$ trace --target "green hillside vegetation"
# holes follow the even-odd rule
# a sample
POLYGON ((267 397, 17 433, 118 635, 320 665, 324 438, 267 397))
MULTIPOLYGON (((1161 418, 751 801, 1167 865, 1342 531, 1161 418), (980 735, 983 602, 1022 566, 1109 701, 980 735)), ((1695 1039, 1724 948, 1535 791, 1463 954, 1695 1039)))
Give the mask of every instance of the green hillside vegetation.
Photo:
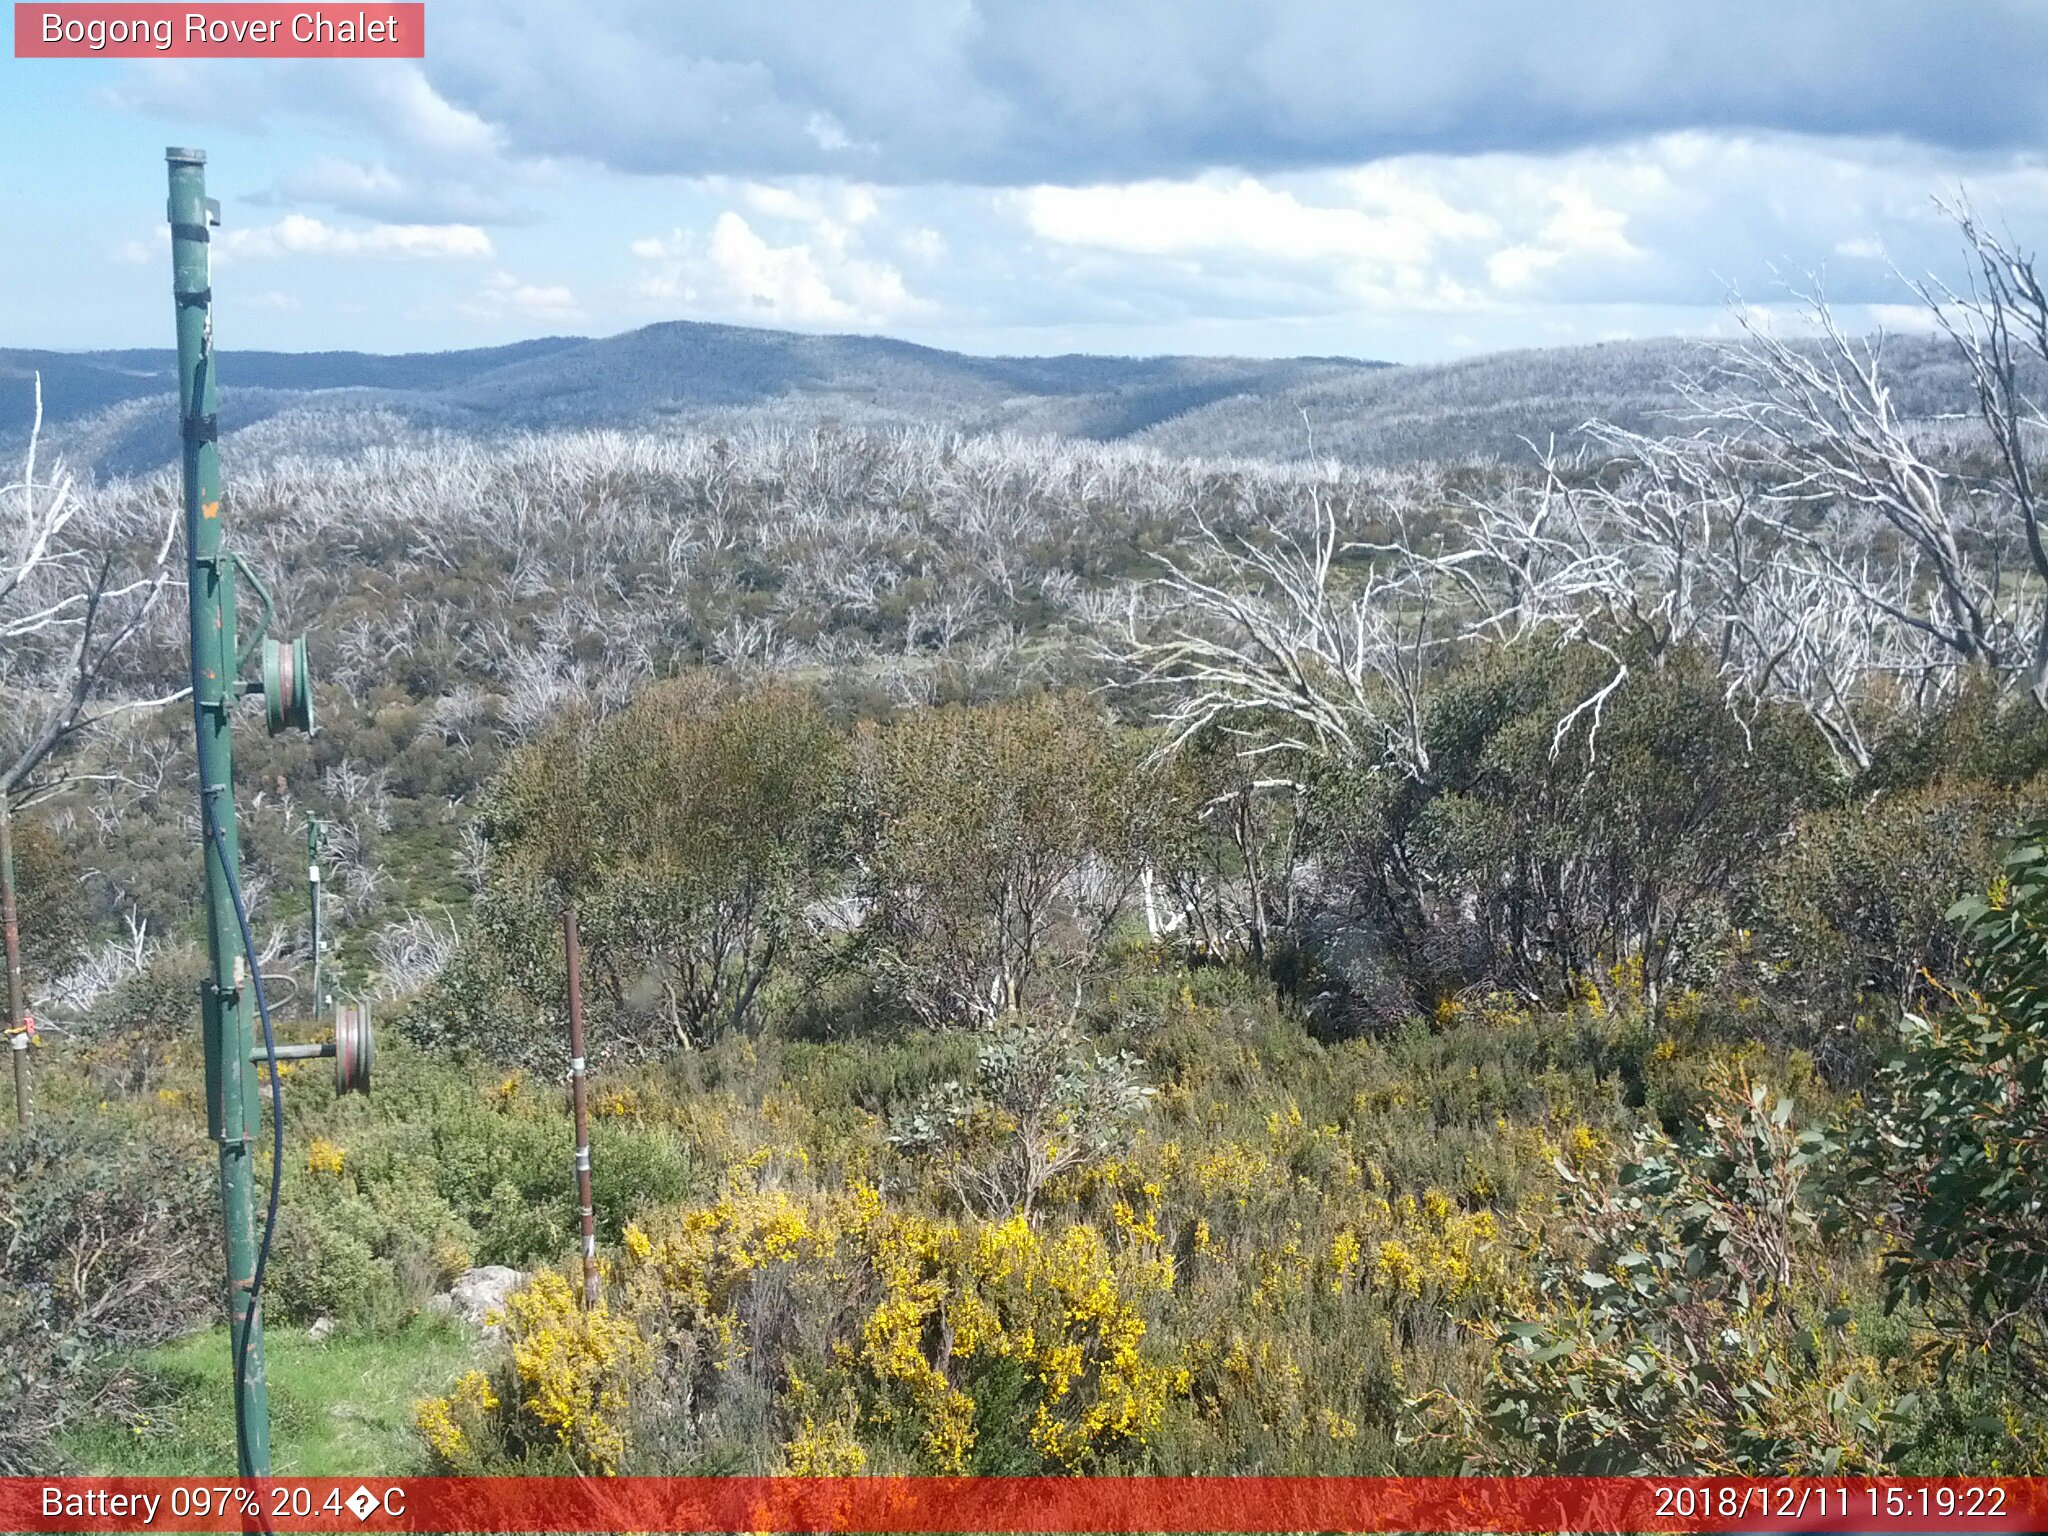
MULTIPOLYGON (((421 1392, 419 1457, 452 1470, 1693 1470, 2034 1469, 2048 1448, 2026 1372, 2040 1356, 2041 1219, 2024 1200, 1994 1229, 1944 1139, 1977 1132, 1930 1111, 1928 1094, 2021 1115, 2007 1159, 2038 1135, 2041 881, 2020 863, 1967 922, 1978 964, 1921 982, 1933 1017, 1969 1008, 2007 1033, 1920 1032, 1904 1066, 1878 1067, 1898 1036, 1882 1003, 1922 935, 1903 917, 1979 871, 1865 855, 1858 839, 1958 816, 1989 846, 2033 806, 2037 742, 1994 713, 1946 723, 2012 791, 1887 761, 1882 816, 1791 718, 1700 744, 1712 694, 1645 696, 1611 716, 1601 757, 1516 755, 1543 713, 1547 656, 1478 674, 1433 716, 1444 776, 1416 805, 1386 807, 1339 765, 1282 811, 1216 818, 1243 770, 1230 752, 1198 750, 1159 772, 1151 735, 1070 694, 836 726, 815 691, 680 677, 606 721, 567 725, 507 761, 482 806, 490 871, 447 968, 392 1015, 375 1098, 336 1101, 316 1068, 291 1073, 287 1205, 267 1309, 279 1326, 336 1320, 326 1345, 285 1345, 286 1382, 415 1337, 451 1375, 421 1392), (556 906, 577 899, 589 956, 605 1306, 583 1313, 559 1264, 571 1238, 556 906), (1425 869, 1473 928, 1384 945, 1286 916, 1312 863, 1326 913, 1366 894, 1372 865, 1425 869), (1270 882, 1263 954, 1189 931, 1149 935, 1139 890, 1258 866, 1270 882), (455 1274, 481 1261, 539 1268, 496 1344, 462 1362, 414 1321, 455 1274), (2001 1290, 1980 1296, 1968 1277, 1993 1252, 2001 1290), (1670 911, 1668 930, 1631 927, 1626 910, 1670 911), (1603 874, 1584 886, 1550 877, 1583 861, 1603 874), (1692 794, 1659 777, 1688 753, 1692 794), (2005 1076, 2034 1086, 2021 1107, 2000 1099, 2005 1076), (1900 951, 1871 952, 1879 912, 1900 951)), ((91 1465, 154 1466, 151 1434, 188 1399, 192 1353, 132 1354, 206 1316, 213 1245, 194 1055, 168 958, 115 989, 78 1039, 39 1053, 40 1123, 8 1144, 15 1268, 39 1308, 9 1313, 11 1371, 55 1426, 87 1390, 98 1427, 61 1443, 91 1465), (130 1235, 72 1282, 39 1291, 109 1229, 130 1235), (147 1282, 147 1312, 112 1298, 147 1282)), ((306 1465, 336 1465, 308 1404, 306 1465)))
MULTIPOLYGON (((1783 375, 1728 435, 1652 441, 1611 425, 1541 466, 1491 459, 1399 469, 1326 458, 1178 458, 1153 445, 740 419, 721 427, 451 434, 232 466, 223 518, 317 658, 318 736, 237 736, 244 879, 259 962, 287 1039, 312 1033, 307 837, 319 823, 325 983, 377 1008, 377 1093, 336 1099, 324 1064, 286 1069, 285 1194, 264 1306, 277 1334, 279 1464, 386 1472, 2048 1472, 2048 1224, 2032 1172, 2048 1152, 2048 720, 2033 671, 2048 558, 2030 554, 2010 464, 1968 432, 1900 423, 1882 391, 1787 433, 1783 375), (580 1306, 562 933, 573 909, 584 951, 600 1304, 580 1306), (486 1333, 441 1317, 452 1283, 485 1264, 523 1272, 486 1333)), ((69 746, 16 809, 27 980, 40 1018, 34 1124, 0 1139, 0 1472, 222 1466, 217 1217, 193 1015, 203 933, 189 716, 177 705, 124 712, 69 746)), ((154 549, 178 501, 161 475, 87 490, 62 548, 154 549)), ((91 682, 106 701, 171 693, 185 654, 183 614, 165 601, 91 682)), ((0 756, 12 762, 68 652, 47 626, 12 646, 0 675, 0 756)), ((1799 378, 1810 352, 1751 353, 1799 378)))

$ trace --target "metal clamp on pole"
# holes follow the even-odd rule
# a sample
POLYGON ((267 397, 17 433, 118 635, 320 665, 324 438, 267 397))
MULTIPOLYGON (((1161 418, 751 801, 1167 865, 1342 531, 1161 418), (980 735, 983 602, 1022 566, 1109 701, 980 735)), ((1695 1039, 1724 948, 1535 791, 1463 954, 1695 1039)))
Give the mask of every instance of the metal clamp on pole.
POLYGON ((10 1041, 18 1125, 27 1126, 31 1118, 28 1054, 31 1044, 31 1029, 25 1028, 11 1034, 10 1041))

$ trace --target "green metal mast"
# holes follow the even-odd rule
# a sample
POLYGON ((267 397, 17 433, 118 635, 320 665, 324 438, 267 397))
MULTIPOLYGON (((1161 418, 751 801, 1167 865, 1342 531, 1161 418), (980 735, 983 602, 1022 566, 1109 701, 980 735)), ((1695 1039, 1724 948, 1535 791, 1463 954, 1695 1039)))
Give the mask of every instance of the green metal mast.
POLYGON ((235 900, 234 869, 238 862, 230 729, 240 661, 236 638, 235 567, 223 540, 211 304, 209 226, 218 223, 217 207, 205 197, 204 151, 167 149, 178 347, 183 483, 190 605, 191 678, 198 760, 211 969, 201 991, 209 1135, 217 1142, 225 1235, 231 1337, 239 1353, 236 1372, 240 1475, 267 1476, 270 1471, 268 1412, 260 1314, 251 1306, 258 1252, 254 1194, 254 1144, 261 1125, 251 993, 235 900))

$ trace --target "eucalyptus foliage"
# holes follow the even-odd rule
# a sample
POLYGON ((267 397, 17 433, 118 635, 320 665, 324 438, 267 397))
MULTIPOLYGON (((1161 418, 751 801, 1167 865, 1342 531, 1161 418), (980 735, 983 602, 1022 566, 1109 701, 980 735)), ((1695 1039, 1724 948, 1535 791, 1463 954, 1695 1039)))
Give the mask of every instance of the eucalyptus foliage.
POLYGON ((1923 1308, 1941 1336, 1945 1357, 1980 1349, 2018 1373, 2036 1392, 2048 1387, 2048 1146, 2048 822, 2034 822, 2023 834, 1987 895, 1959 902, 1951 915, 1964 927, 1976 989, 1955 995, 1952 1010, 1931 1018, 1908 1013, 1902 1021, 1903 1047, 1883 1071, 1851 1150, 1850 1187, 1895 1243, 1885 1269, 1892 1301, 1923 1308))
POLYGON ((1560 1163, 1576 1241, 1549 1245, 1539 1265, 1541 1308, 1535 1317, 1493 1325, 1497 1346, 1485 1414, 1484 1460, 1514 1468, 1583 1474, 1666 1473, 1826 1474, 1879 1463, 1905 1405, 1887 1402, 1872 1367, 1857 1357, 1843 1331, 1850 1315, 1819 1307, 1822 1247, 1808 1180, 1834 1147, 1826 1132, 1797 1126, 1793 1102, 1757 1084, 1726 1084, 1694 1137, 1679 1144, 1658 1132, 1643 1132, 1613 1179, 1586 1178, 1560 1163))

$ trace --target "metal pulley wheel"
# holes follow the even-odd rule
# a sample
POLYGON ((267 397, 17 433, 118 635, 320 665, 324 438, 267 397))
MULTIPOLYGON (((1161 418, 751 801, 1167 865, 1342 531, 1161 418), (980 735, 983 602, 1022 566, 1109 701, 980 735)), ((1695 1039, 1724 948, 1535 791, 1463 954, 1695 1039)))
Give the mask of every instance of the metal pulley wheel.
POLYGON ((306 642, 303 636, 284 643, 265 636, 262 643, 262 684, 266 702, 266 717, 269 734, 276 735, 294 727, 311 735, 314 731, 312 685, 306 642))
POLYGON ((335 1089, 337 1094, 370 1092, 374 1047, 368 1003, 342 1003, 337 1007, 333 1042, 335 1070, 335 1089))

